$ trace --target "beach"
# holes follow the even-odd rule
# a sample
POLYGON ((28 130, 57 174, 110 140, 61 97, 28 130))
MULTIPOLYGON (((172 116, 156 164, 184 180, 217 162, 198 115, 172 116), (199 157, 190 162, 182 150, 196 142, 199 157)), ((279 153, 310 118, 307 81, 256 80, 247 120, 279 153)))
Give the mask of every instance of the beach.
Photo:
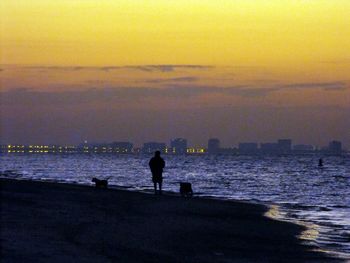
POLYGON ((336 262, 340 261, 323 253, 314 251, 314 247, 302 243, 297 237, 306 227, 276 220, 264 216, 268 208, 262 205, 242 202, 226 201, 202 198, 183 198, 174 194, 155 195, 118 189, 96 189, 92 186, 23 180, 14 180, 1 178, 1 262, 336 262))

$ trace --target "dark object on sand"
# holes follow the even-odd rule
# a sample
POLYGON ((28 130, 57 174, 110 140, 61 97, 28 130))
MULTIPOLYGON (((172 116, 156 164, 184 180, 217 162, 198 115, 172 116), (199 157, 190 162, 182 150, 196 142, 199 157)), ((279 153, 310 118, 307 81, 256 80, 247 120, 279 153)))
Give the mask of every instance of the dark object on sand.
POLYGON ((323 159, 321 157, 319 160, 319 164, 318 165, 319 167, 323 167, 323 159))
POLYGON ((186 197, 192 197, 193 193, 192 186, 191 188, 191 183, 185 182, 180 182, 180 190, 181 196, 186 197))
POLYGON ((92 182, 96 182, 95 183, 96 188, 107 188, 108 184, 108 181, 106 180, 102 180, 95 178, 94 179, 93 177, 92 182))

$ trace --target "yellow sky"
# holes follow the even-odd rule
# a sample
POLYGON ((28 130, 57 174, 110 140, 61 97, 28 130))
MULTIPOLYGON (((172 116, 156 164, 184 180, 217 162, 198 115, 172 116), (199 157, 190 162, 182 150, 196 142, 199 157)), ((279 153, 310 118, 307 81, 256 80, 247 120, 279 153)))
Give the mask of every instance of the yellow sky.
MULTIPOLYGON (((185 85, 228 87, 240 85, 248 85, 260 88, 272 87, 297 83, 326 83, 326 85, 303 91, 288 88, 270 97, 271 104, 284 102, 295 105, 325 104, 347 105, 349 101, 350 43, 350 0, 175 0, 154 1, 144 0, 133 1, 95 0, 30 0, 1 0, 1 20, 0 51, 2 68, 11 66, 3 72, 1 83, 6 89, 19 87, 61 89, 83 88, 91 86, 97 87, 114 86, 169 86, 169 82, 154 82, 155 78, 165 78, 176 79, 190 76, 196 81, 185 85), (127 68, 123 70, 105 72, 97 69, 91 70, 54 70, 41 74, 44 69, 24 70, 23 66, 48 66, 61 67, 74 66, 91 67, 145 65, 209 65, 214 67, 209 70, 200 70, 185 68, 168 71, 143 71, 127 68), (341 92, 319 92, 322 88, 330 90, 329 86, 340 88, 341 92), (14 70, 13 65, 23 68, 14 70)), ((268 100, 265 96, 264 103, 268 100)))
MULTIPOLYGON (((54 1, 50 0, 1 0, 1 35, 2 63, 9 64, 89 65, 171 64, 193 64, 263 66, 280 71, 298 71, 296 68, 322 70, 321 62, 340 62, 350 59, 350 1, 346 0, 197 0, 156 1, 70 0, 54 1)), ((345 74, 349 67, 339 67, 341 74, 345 74)))

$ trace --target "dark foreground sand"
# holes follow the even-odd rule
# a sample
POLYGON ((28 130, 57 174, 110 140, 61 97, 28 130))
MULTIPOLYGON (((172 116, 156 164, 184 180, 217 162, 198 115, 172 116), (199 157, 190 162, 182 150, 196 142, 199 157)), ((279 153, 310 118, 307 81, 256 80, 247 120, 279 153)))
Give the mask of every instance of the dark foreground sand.
POLYGON ((175 196, 161 196, 118 190, 101 190, 86 186, 0 179, 1 189, 1 262, 163 262, 324 262, 333 262, 337 261, 317 252, 311 252, 310 247, 301 244, 295 237, 304 229, 300 226, 273 220, 262 216, 266 208, 259 205, 197 198, 187 199, 175 196))

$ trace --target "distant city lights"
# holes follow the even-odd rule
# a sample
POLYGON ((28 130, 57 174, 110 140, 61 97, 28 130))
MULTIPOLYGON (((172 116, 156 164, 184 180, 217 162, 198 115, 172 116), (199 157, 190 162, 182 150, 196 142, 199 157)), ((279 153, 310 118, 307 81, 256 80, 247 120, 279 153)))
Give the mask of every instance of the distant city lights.
POLYGON ((300 144, 292 145, 292 140, 288 139, 280 139, 276 142, 261 143, 249 142, 243 142, 239 143, 238 147, 224 148, 220 147, 220 140, 216 138, 209 139, 207 148, 203 147, 188 147, 186 138, 177 138, 170 141, 170 146, 167 146, 166 143, 158 142, 145 142, 141 148, 134 147, 133 143, 129 142, 116 142, 101 144, 88 144, 87 141, 79 145, 18 145, 14 144, 0 145, 0 153, 19 153, 42 154, 63 154, 74 153, 97 154, 152 154, 158 150, 165 154, 175 155, 184 154, 194 154, 198 155, 209 154, 244 155, 275 154, 285 155, 288 154, 308 154, 321 153, 326 154, 339 155, 346 152, 342 147, 341 141, 331 141, 327 146, 320 148, 309 145, 300 144))

